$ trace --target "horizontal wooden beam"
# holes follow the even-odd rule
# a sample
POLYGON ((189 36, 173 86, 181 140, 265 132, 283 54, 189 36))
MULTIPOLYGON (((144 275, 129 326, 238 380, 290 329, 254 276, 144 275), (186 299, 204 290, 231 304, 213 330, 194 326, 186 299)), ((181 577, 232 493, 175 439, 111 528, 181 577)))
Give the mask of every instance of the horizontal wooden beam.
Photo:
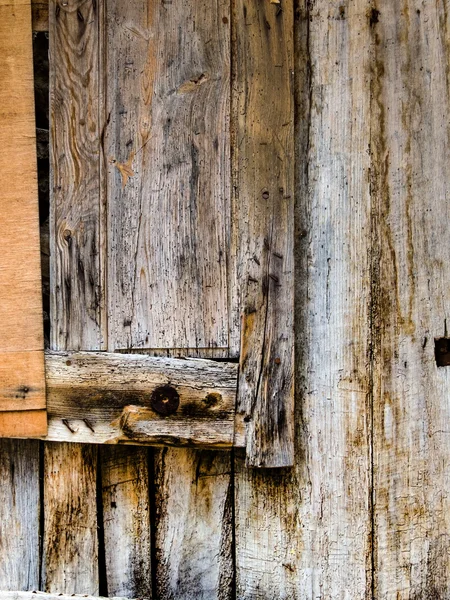
POLYGON ((56 441, 107 444, 164 445, 228 448, 245 445, 244 424, 240 421, 235 425, 235 406, 238 364, 198 359, 179 359, 101 352, 45 352, 48 418, 48 434, 45 440, 56 441))
POLYGON ((84 595, 77 595, 73 594, 69 595, 59 594, 55 594, 33 591, 0 591, 0 600, 129 600, 125 598, 113 597, 107 598, 84 595))

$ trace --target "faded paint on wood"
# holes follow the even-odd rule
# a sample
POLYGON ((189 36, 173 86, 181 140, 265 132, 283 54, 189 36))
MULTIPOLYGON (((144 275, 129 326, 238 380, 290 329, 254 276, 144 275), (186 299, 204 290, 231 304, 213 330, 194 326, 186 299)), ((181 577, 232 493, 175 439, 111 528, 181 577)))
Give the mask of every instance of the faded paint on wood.
POLYGON ((150 348, 195 348, 228 348, 227 268, 230 210, 229 111, 229 1, 221 0, 212 8, 205 0, 188 0, 169 4, 106 0, 106 101, 105 156, 107 160, 108 200, 108 251, 109 349, 150 348))
MULTIPOLYGON (((103 347, 101 310, 102 306, 100 231, 99 165, 100 129, 98 100, 99 88, 98 62, 99 58, 98 7, 95 0, 69 2, 50 0, 51 182, 50 208, 51 256, 51 343, 54 350, 99 350, 103 347)), ((46 443, 45 448, 44 475, 45 512, 44 517, 42 588, 48 592, 69 594, 74 593, 99 595, 96 482, 97 478, 97 449, 91 445, 46 443)))
POLYGON ((236 543, 236 578, 237 598, 244 599, 283 598, 362 598, 371 596, 370 447, 369 378, 370 236, 369 156, 369 83, 370 35, 366 0, 339 2, 324 0, 313 3, 301 2, 296 23, 296 190, 297 194, 296 229, 296 321, 297 391, 296 468, 270 472, 245 468, 243 459, 236 463, 235 527, 236 543))
MULTIPOLYGON (((230 447, 235 443, 244 444, 243 431, 238 430, 235 440, 235 402, 237 378, 237 365, 197 359, 176 359, 100 352, 46 352, 46 368, 49 420, 49 430, 46 440, 109 444, 156 444, 188 445, 210 447, 230 447), (166 394, 173 390, 178 396, 179 406, 173 414, 162 415, 153 404, 153 394, 159 390, 166 394)), ((108 460, 108 469, 112 468, 108 460)))
POLYGON ((130 598, 152 598, 149 483, 148 462, 148 451, 144 449, 118 448, 101 449, 100 453, 102 457, 101 468, 103 512, 104 543, 108 551, 106 555, 106 570, 107 592, 109 596, 124 596, 130 598))
POLYGON ((381 0, 376 3, 377 13, 373 23, 374 50, 372 80, 372 124, 371 139, 376 217, 373 224, 374 296, 374 402, 375 594, 381 599, 447 598, 450 594, 450 562, 449 435, 450 409, 449 404, 450 374, 448 367, 438 368, 435 359, 434 339, 448 336, 450 289, 450 252, 449 248, 450 194, 448 167, 450 159, 449 110, 450 15, 447 2, 432 3, 409 0, 398 3, 381 0))
POLYGON ((29 0, 14 1, 0 0, 0 114, 0 224, 2 232, 0 239, 0 286, 1 292, 0 319, 0 436, 32 437, 46 434, 43 317, 42 311, 36 148, 32 51, 31 8, 29 0), (13 411, 25 413, 16 419, 13 411))
POLYGON ((31 441, 19 440, 0 440, 0 566, 0 590, 27 590, 39 588, 39 571, 40 559, 39 555, 40 513, 39 458, 39 442, 35 440, 31 441))
POLYGON ((233 22, 235 26, 233 91, 234 95, 233 121, 234 125, 233 228, 234 256, 242 319, 239 386, 237 410, 245 415, 248 422, 247 461, 250 466, 275 467, 292 466, 294 458, 294 140, 293 69, 294 65, 293 2, 285 2, 282 6, 259 0, 237 0, 234 4, 233 22))

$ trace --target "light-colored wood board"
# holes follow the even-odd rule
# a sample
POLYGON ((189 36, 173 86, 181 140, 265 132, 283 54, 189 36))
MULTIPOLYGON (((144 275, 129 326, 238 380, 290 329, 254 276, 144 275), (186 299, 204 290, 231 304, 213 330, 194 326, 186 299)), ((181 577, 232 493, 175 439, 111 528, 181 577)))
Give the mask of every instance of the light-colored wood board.
POLYGON ((2 437, 9 438, 37 438, 42 437, 44 432, 47 432, 47 409, 35 410, 5 411, 0 412, 0 430, 2 433, 2 437))
POLYGON ((22 590, 37 589, 39 585, 39 549, 40 497, 39 474, 39 442, 35 440, 31 441, 19 440, 0 440, 0 552, 1 556, 0 565, 0 590, 22 590))
POLYGON ((117 443, 191 445, 232 448, 233 443, 243 445, 245 430, 237 430, 234 442, 235 426, 235 403, 237 379, 237 365, 232 363, 220 363, 198 359, 175 359, 101 352, 46 352, 46 368, 48 399, 49 431, 46 440, 109 444, 117 443), (169 387, 179 395, 179 406, 175 413, 164 417, 152 408, 152 396, 155 390, 169 387))
POLYGON ((292 466, 294 461, 294 122, 293 81, 294 55, 294 7, 291 1, 278 5, 267 2, 239 0, 235 3, 234 22, 233 126, 234 130, 233 194, 233 266, 239 291, 242 320, 239 385, 237 410, 245 415, 248 422, 247 459, 250 466, 273 467, 292 466))
POLYGON ((375 594, 380 600, 393 599, 445 598, 450 596, 450 558, 448 550, 450 537, 450 427, 450 372, 448 367, 437 368, 435 358, 434 340, 448 335, 450 296, 450 247, 448 243, 450 216, 450 182, 448 168, 450 157, 449 99, 450 17, 448 4, 408 0, 398 3, 381 0, 375 4, 378 11, 373 20, 374 51, 372 81, 372 122, 371 141, 373 165, 374 219, 374 401, 375 594))
POLYGON ((370 292, 369 97, 370 27, 365 0, 342 2, 321 0, 300 3, 296 21, 296 193, 296 369, 297 391, 295 468, 271 472, 245 468, 243 458, 236 462, 236 596, 240 599, 371 598, 370 430, 370 414, 368 403, 370 388, 369 350, 370 292))
MULTIPOLYGON (((51 268, 51 344, 53 349, 98 350, 104 348, 102 331, 105 326, 102 311, 104 300, 101 263, 104 257, 101 236, 100 177, 100 134, 101 130, 99 102, 99 4, 94 0, 76 0, 70 3, 60 0, 51 0, 49 5, 50 65, 50 159, 51 167, 50 214, 51 268)), ((97 448, 93 446, 47 443, 45 447, 44 476, 45 512, 44 516, 42 588, 48 593, 76 593, 99 595, 99 583, 96 482, 97 474, 97 448)))
MULTIPOLYGON (((0 315, 0 411, 46 409, 43 351, 44 347, 39 240, 39 227, 34 103, 31 15, 30 1, 12 2, 8 0, 0 0, 0 52, 2 59, 0 66, 0 187, 0 224, 2 232, 0 239, 0 286, 1 292, 0 315)), ((36 429, 37 421, 28 426, 23 414, 20 420, 23 427, 18 433, 25 436, 36 429)), ((46 431, 46 423, 42 418, 39 422, 42 426, 37 434, 43 435, 46 431)), ((10 426, 6 432, 0 425, 0 437, 12 431, 10 426)))
POLYGON ((49 28, 49 0, 31 0, 32 14, 32 27, 33 31, 40 32, 47 32, 49 28))
POLYGON ((109 349, 150 348, 228 348, 227 268, 230 212, 229 109, 229 0, 219 0, 213 7, 205 0, 165 3, 107 0, 106 61, 106 89, 107 123, 105 130, 105 154, 107 162, 108 197, 108 241, 109 349))
POLYGON ((141 597, 152 598, 150 517, 148 450, 141 448, 116 448, 101 449, 101 477, 103 508, 103 521, 105 548, 116 550, 106 552, 106 571, 107 591, 109 596, 124 596, 130 598, 141 597))
POLYGON ((158 599, 185 600, 196 598, 203 600, 231 598, 233 575, 231 548, 232 535, 230 473, 231 466, 229 453, 168 448, 157 452, 155 485, 157 490, 156 503, 157 528, 156 533, 157 568, 156 579, 156 594, 158 599))
POLYGON ((59 589, 63 593, 76 593, 94 595, 98 594, 98 548, 96 499, 97 447, 92 445, 53 443, 47 442, 44 451, 44 496, 45 500, 43 545, 42 586, 44 591, 54 593, 59 589))

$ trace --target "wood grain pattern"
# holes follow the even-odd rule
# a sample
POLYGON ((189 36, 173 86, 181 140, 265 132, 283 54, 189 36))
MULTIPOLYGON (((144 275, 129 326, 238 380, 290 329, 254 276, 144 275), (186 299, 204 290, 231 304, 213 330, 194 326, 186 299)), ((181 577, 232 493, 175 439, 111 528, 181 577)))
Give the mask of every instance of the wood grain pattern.
POLYGON ((297 392, 295 468, 270 472, 245 468, 243 456, 236 464, 236 596, 241 599, 371 598, 370 434, 369 392, 370 220, 369 171, 370 29, 366 0, 344 2, 321 0, 313 3, 300 2, 296 23, 296 161, 297 165, 296 252, 296 363, 297 392))
POLYGON ((105 454, 102 448, 101 455, 101 466, 103 511, 104 542, 106 550, 106 571, 107 591, 109 596, 124 596, 128 598, 152 598, 150 519, 148 453, 147 449, 125 448, 109 448, 105 454))
MULTIPOLYGON (((50 0, 51 181, 50 207, 51 259, 51 343, 53 349, 98 350, 103 347, 102 328, 105 324, 101 317, 103 302, 100 264, 102 260, 100 233, 100 171, 99 72, 99 27, 98 6, 95 0, 68 2, 50 0)), ((99 585, 96 484, 97 474, 97 449, 93 446, 47 443, 45 447, 44 480, 45 513, 44 517, 42 588, 48 592, 99 595, 99 585)))
MULTIPOLYGON (((46 363, 49 421, 49 430, 46 440, 109 444, 151 444, 194 445, 210 447, 232 447, 234 439, 235 403, 237 379, 237 365, 196 359, 173 359, 100 352, 46 352, 46 363), (179 406, 174 414, 164 416, 152 409, 152 395, 154 391, 169 386, 179 394, 179 406)), ((236 436, 235 443, 244 444, 243 434, 236 436)), ((108 462, 108 469, 112 469, 111 458, 108 462)))
POLYGON ((382 0, 376 3, 377 17, 373 25, 374 47, 372 129, 371 135, 376 216, 374 223, 374 291, 375 323, 374 417, 375 569, 375 594, 380 599, 444 598, 450 596, 450 562, 448 550, 450 537, 449 462, 449 406, 450 372, 447 367, 438 368, 434 356, 434 339, 448 336, 449 310, 450 252, 448 243, 450 215, 448 166, 450 158, 448 114, 449 108, 450 19, 448 3, 432 3, 407 0, 398 4, 382 0))
POLYGON ((35 440, 31 441, 19 440, 0 440, 0 552, 1 556, 0 565, 0 590, 22 590, 37 589, 39 585, 39 535, 40 505, 39 470, 39 442, 35 440))
POLYGON ((109 345, 110 350, 137 348, 183 348, 228 348, 227 258, 229 242, 230 201, 229 122, 229 0, 219 0, 212 9, 206 0, 190 0, 170 4, 107 0, 106 96, 108 124, 105 131, 105 154, 108 164, 109 345))
POLYGON ((69 593, 98 594, 98 554, 96 498, 97 448, 88 445, 52 443, 48 442, 45 446, 44 461, 44 496, 45 500, 44 549, 42 571, 43 590, 47 592, 69 593))
POLYGON ((293 71, 294 59, 293 26, 293 2, 286 2, 282 7, 267 2, 240 0, 235 2, 234 77, 234 161, 233 236, 237 284, 239 288, 242 321, 238 402, 237 410, 245 415, 248 422, 247 459, 250 466, 275 467, 291 466, 294 461, 294 190, 294 137, 293 71))
MULTIPOLYGON (((103 600, 103 597, 96 597, 85 595, 77 595, 73 594, 69 595, 59 594, 52 594, 43 592, 29 591, 0 591, 0 600, 67 600, 72 599, 79 600, 83 599, 90 600, 103 600)), ((131 600, 127 598, 110 597, 110 600, 131 600)))
POLYGON ((2 58, 0 65, 0 186, 0 224, 2 232, 0 239, 0 288, 2 292, 0 308, 0 411, 27 411, 27 417, 20 416, 14 427, 4 414, 0 421, 0 436, 15 434, 25 436, 46 435, 46 421, 41 415, 35 418, 29 411, 38 411, 46 408, 45 388, 43 322, 41 287, 36 149, 33 78, 31 15, 30 0, 14 1, 0 0, 0 51, 2 58))

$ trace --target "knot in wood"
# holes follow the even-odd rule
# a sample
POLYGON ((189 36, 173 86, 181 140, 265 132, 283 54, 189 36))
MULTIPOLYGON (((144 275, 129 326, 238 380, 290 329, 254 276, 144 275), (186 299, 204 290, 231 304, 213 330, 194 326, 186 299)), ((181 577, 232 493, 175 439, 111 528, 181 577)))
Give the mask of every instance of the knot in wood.
POLYGON ((151 398, 151 406, 154 411, 163 416, 168 416, 174 414, 177 410, 179 406, 180 400, 178 392, 172 387, 168 385, 157 387, 153 392, 151 398))

